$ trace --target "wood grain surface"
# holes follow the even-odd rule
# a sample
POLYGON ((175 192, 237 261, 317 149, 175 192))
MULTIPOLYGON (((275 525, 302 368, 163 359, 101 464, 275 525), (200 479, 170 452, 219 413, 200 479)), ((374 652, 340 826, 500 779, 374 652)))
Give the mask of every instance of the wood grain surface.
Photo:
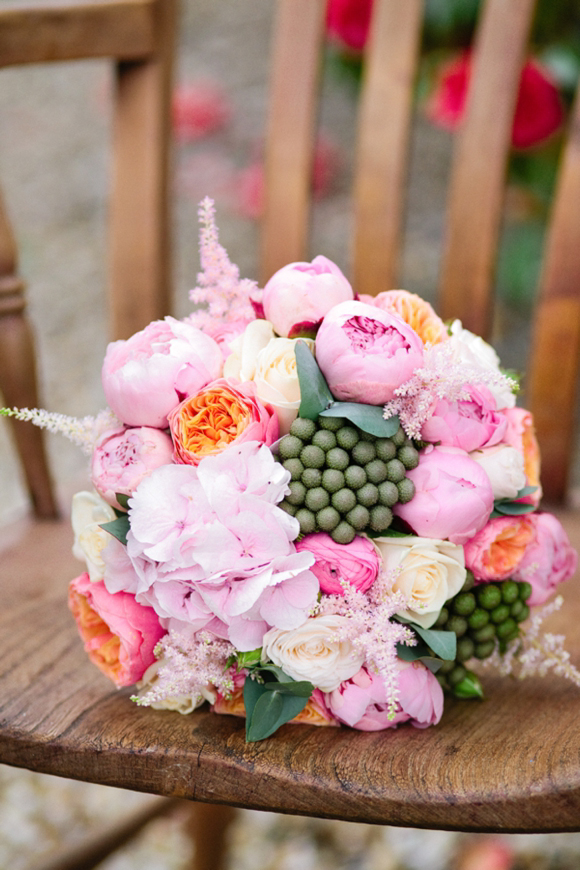
MULTIPOLYGON (((482 702, 447 700, 441 724, 423 731, 406 726, 378 733, 287 724, 271 739, 246 745, 243 720, 201 710, 185 717, 175 712, 137 708, 130 700, 131 689, 117 691, 87 660, 64 599, 72 565, 51 582, 33 583, 17 572, 8 550, 0 561, 4 605, 0 614, 0 762, 62 776, 165 795, 259 809, 391 825, 481 831, 577 831, 580 818, 580 690, 559 677, 521 681, 484 674, 487 699, 482 702)), ((553 629, 566 632, 575 663, 580 664, 580 639, 574 636, 580 605, 578 578, 564 586, 567 608, 553 618, 553 629)), ((574 518, 563 518, 574 541, 580 542, 580 530, 574 518)), ((40 526, 48 541, 50 524, 40 526)), ((42 535, 30 540, 42 544, 42 535)))

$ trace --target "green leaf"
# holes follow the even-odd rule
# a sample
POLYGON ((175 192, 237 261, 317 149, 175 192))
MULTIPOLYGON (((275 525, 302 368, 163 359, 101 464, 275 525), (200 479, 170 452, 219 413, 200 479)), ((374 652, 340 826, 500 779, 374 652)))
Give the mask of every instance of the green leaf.
POLYGON ((497 502, 494 507, 494 514, 497 516, 507 515, 509 516, 524 515, 535 511, 535 506, 530 504, 514 502, 497 502))
POLYGON ((457 684, 453 688, 453 692, 454 696, 463 699, 484 698, 484 692, 479 678, 472 672, 468 671, 465 677, 457 684))
POLYGON ((248 677, 245 680, 243 688, 243 696, 246 715, 246 739, 248 739, 248 732, 254 710, 258 700, 264 693, 263 684, 248 677))
POLYGON ((457 647, 457 637, 455 632, 423 628, 415 623, 411 623, 412 628, 425 642, 428 646, 436 655, 445 660, 455 660, 457 647))
POLYGON ((415 661, 421 661, 432 673, 436 673, 443 664, 441 658, 433 657, 430 653, 429 649, 424 642, 420 641, 414 646, 410 646, 400 643, 397 644, 397 657, 404 661, 410 662, 415 661))
MULTIPOLYGON (((309 697, 300 697, 284 694, 278 690, 266 690, 260 696, 254 706, 251 717, 246 724, 246 738, 248 742, 255 742, 271 736, 279 727, 292 719, 302 711, 307 703, 309 697)), ((264 685, 260 688, 265 689, 264 685)))
POLYGON ((538 487, 529 485, 531 486, 526 486, 519 490, 517 494, 516 499, 520 499, 537 491, 538 487))
POLYGON ((300 388, 301 400, 299 410, 299 417, 315 420, 324 409, 334 402, 334 398, 322 373, 319 368, 313 355, 305 342, 297 341, 295 347, 295 353, 298 377, 300 388))
POLYGON ((262 651, 261 647, 250 651, 238 652, 236 658, 239 667, 243 668, 257 664, 260 662, 262 651))
POLYGON ((127 543, 127 535, 130 529, 129 518, 127 514, 125 514, 109 522, 100 524, 100 527, 119 540, 125 547, 127 543))
POLYGON ((115 496, 120 506, 126 510, 128 510, 128 506, 129 496, 123 493, 115 493, 115 496))
POLYGON ((314 689, 314 685, 307 681, 293 681, 281 682, 270 681, 264 684, 264 689, 267 691, 277 691, 284 695, 292 695, 298 697, 304 697, 309 698, 314 689))
POLYGON ((282 682, 293 682, 292 678, 287 675, 280 667, 272 663, 263 663, 256 666, 255 671, 262 673, 265 672, 274 676, 275 680, 282 682))
POLYGON ((320 412, 321 416, 344 417, 356 425, 363 431, 378 437, 390 437, 398 431, 399 425, 399 419, 396 415, 386 420, 383 415, 383 407, 368 404, 336 401, 330 407, 320 412))

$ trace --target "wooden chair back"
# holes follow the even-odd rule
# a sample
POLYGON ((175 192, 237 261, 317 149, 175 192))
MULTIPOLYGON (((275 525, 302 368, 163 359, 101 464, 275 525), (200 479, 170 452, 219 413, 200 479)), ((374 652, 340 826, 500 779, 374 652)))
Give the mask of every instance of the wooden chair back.
MULTIPOLYGON (((171 276, 169 250, 169 170, 170 104, 176 7, 175 0, 7 0, 0 5, 0 67, 103 57, 113 60, 115 71, 113 127, 113 152, 110 205, 110 259, 109 302, 111 339, 124 338, 169 312, 171 276)), ((6 212, 0 198, 0 389, 7 406, 39 407, 32 331, 25 315, 24 283, 18 275, 16 244, 6 212)), ((58 513, 39 429, 15 422, 16 442, 37 516, 53 517, 58 513)))
MULTIPOLYGON (((459 318, 468 329, 489 339, 492 325, 495 271, 513 118, 536 0, 488 0, 483 3, 476 37, 468 107, 454 151, 449 190, 446 230, 440 270, 438 312, 445 318, 459 318)), ((357 129, 353 199, 354 226, 351 276, 356 292, 374 295, 397 286, 405 207, 410 133, 423 18, 423 0, 374 0, 370 38, 366 48, 357 129)), ((552 212, 530 358, 526 402, 534 414, 544 460, 543 483, 547 499, 561 500, 564 496, 572 450, 579 347, 580 301, 580 103, 578 99, 570 121, 570 128, 552 212)), ((266 204, 262 240, 261 276, 264 282, 283 264, 308 258, 311 171, 315 139, 322 53, 325 39, 325 0, 280 0, 275 36, 270 112, 266 149, 266 204)))

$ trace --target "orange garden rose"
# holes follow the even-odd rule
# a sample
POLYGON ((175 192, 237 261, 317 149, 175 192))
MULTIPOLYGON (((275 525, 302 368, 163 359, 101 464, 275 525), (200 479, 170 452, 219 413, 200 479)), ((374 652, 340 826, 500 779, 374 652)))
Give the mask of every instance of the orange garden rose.
POLYGON ((168 419, 175 452, 175 461, 184 464, 197 465, 204 457, 220 453, 234 442, 256 441, 270 445, 278 438, 278 419, 256 397, 256 386, 250 382, 237 384, 227 379, 221 379, 214 382, 180 404, 168 415, 168 419))
MULTIPOLYGON (((303 710, 290 721, 294 723, 310 724, 320 726, 338 726, 339 722, 330 714, 324 702, 324 695, 319 689, 315 689, 303 710)), ((211 708, 214 712, 242 717, 246 715, 243 697, 243 685, 234 690, 231 696, 227 698, 220 694, 211 708)))
POLYGON ((424 343, 436 344, 446 340, 448 335, 445 325, 428 302, 417 295, 401 289, 380 292, 376 297, 360 296, 361 300, 372 304, 381 309, 399 316, 417 333, 424 343))
POLYGON ((506 579, 516 572, 528 548, 535 538, 533 521, 526 515, 492 518, 486 526, 464 545, 464 549, 466 566, 474 573, 476 580, 483 582, 506 579))
POLYGON ((542 496, 542 491, 540 481, 540 470, 541 464, 540 451, 536 436, 532 413, 521 408, 511 408, 504 412, 508 419, 508 426, 506 431, 505 440, 509 445, 515 448, 524 456, 524 469, 527 485, 537 487, 536 491, 521 499, 521 501, 538 506, 542 496))

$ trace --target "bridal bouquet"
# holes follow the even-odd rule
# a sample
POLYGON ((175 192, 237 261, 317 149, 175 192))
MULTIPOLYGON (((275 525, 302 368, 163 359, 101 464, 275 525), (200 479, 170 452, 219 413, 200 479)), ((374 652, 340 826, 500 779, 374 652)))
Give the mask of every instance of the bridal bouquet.
POLYGON ((90 659, 119 687, 133 686, 137 704, 189 713, 207 700, 215 712, 245 716, 247 740, 267 738, 288 721, 379 731, 408 721, 420 729, 439 722, 446 693, 461 698, 483 696, 475 666, 482 661, 524 675, 552 670, 580 683, 560 638, 540 633, 541 617, 561 602, 546 603, 554 589, 576 571, 576 556, 558 519, 540 509, 539 453, 530 413, 516 406, 517 382, 502 371, 495 350, 456 321, 445 325, 426 301, 404 290, 387 290, 375 298, 359 296, 336 265, 323 257, 282 267, 262 289, 240 276, 218 241, 212 201, 200 205, 202 271, 190 298, 200 307, 182 321, 167 317, 108 347, 101 372, 108 411, 80 421, 41 411, 4 411, 68 435, 90 453, 92 489, 73 498, 74 551, 87 567, 70 585, 69 604, 90 659), (534 605, 545 605, 541 613, 529 616, 534 605))

